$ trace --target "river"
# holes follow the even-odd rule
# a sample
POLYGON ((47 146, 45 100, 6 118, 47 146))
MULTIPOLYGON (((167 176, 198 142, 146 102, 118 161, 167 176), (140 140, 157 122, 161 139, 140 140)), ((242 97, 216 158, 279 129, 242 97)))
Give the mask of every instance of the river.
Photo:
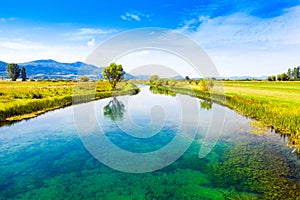
POLYGON ((141 86, 141 92, 134 96, 123 96, 98 100, 48 112, 37 117, 0 128, 0 199, 227 199, 259 199, 263 198, 288 199, 296 199, 299 192, 299 174, 300 164, 299 159, 287 145, 285 138, 266 129, 257 130, 251 126, 252 120, 240 115, 234 111, 222 106, 206 101, 183 95, 163 91, 149 90, 149 86, 141 86))

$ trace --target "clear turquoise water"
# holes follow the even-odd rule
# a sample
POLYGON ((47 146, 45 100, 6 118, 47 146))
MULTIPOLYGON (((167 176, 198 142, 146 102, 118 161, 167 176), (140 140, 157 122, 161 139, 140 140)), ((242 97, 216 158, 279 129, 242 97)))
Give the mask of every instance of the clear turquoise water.
MULTIPOLYGON (((208 105, 200 107, 200 101, 199 102, 199 128, 193 142, 186 152, 175 161, 162 169, 146 173, 128 173, 115 170, 103 164, 93 157, 85 147, 79 137, 74 120, 74 106, 49 112, 36 118, 0 128, 0 199, 262 199, 299 199, 299 174, 300 162, 296 155, 291 153, 292 149, 287 147, 285 139, 267 130, 262 136, 251 134, 250 120, 229 109, 213 104, 212 108, 225 110, 225 123, 220 137, 214 147, 206 157, 200 159, 198 155, 212 116, 212 110, 208 105)), ((125 104, 129 97, 118 97, 118 101, 124 104, 124 110, 115 118, 107 111, 104 115, 103 107, 107 105, 111 99, 105 99, 75 106, 84 108, 92 103, 96 111, 96 119, 110 141, 126 151, 138 153, 145 153, 158 150, 171 142, 178 133, 181 118, 177 116, 180 111, 176 97, 150 93, 149 87, 142 87, 140 94, 134 96, 131 103, 125 104), (155 134, 150 137, 142 138, 143 134, 155 134), (128 120, 133 120, 135 126, 128 124, 128 120), (164 111, 154 105, 163 105, 164 111)), ((194 131, 198 127, 197 120, 184 116, 189 119, 190 123, 184 132, 194 131)), ((95 131, 91 129, 91 136, 85 136, 91 138, 95 131)), ((218 121, 218 115, 213 117, 218 121)))

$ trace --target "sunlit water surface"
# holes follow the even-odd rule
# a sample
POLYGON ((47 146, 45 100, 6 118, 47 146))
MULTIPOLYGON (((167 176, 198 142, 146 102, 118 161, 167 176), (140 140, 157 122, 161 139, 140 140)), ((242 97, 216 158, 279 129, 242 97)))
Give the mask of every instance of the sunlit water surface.
MULTIPOLYGON (((264 198, 295 199, 299 188, 299 160, 295 154, 291 153, 292 149, 287 147, 285 139, 279 135, 266 130, 259 135, 250 133, 254 130, 250 125, 250 120, 227 108, 215 104, 200 106, 200 100, 185 96, 198 103, 198 118, 193 120, 191 116, 182 116, 182 109, 177 97, 151 93, 148 86, 141 86, 141 91, 138 95, 119 97, 115 100, 110 98, 73 106, 46 113, 36 118, 0 128, 0 199, 227 199, 247 199, 264 198), (93 105, 95 118, 101 129, 101 134, 109 139, 112 143, 129 152, 142 153, 156 151, 169 144, 177 134, 188 134, 196 131, 195 136, 192 143, 185 153, 177 158, 175 162, 159 170, 146 173, 128 173, 115 170, 103 164, 93 157, 85 147, 78 134, 74 120, 74 108, 84 108, 89 105, 93 105), (219 121, 216 126, 222 126, 220 135, 212 137, 218 141, 205 158, 199 158, 199 151, 204 142, 212 142, 204 139, 210 125, 214 125, 211 120, 219 121), (182 133, 180 129, 182 118, 188 119, 188 124, 182 133), (108 105, 112 101, 117 110, 112 112, 108 105), (215 114, 214 110, 222 111, 222 115, 215 114)), ((95 130, 91 129, 90 134, 83 137, 93 137, 95 130)), ((220 129, 220 127, 211 127, 211 131, 220 129)), ((82 118, 83 122, 90 119, 82 118)))

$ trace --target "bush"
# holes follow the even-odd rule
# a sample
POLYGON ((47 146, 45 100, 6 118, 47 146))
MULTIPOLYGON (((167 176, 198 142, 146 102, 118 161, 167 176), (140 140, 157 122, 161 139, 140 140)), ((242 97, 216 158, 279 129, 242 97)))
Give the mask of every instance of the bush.
POLYGON ((85 76, 82 76, 80 79, 81 82, 88 82, 90 80, 89 77, 85 76))
POLYGON ((199 85, 200 89, 204 91, 209 91, 214 85, 213 81, 210 79, 202 79, 201 81, 200 79, 199 85))

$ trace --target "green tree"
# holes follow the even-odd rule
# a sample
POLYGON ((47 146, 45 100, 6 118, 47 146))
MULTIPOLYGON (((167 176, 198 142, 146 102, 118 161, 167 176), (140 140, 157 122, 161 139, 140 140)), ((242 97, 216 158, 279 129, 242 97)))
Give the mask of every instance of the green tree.
POLYGON ((282 74, 278 74, 277 76, 277 80, 280 81, 282 80, 282 74))
POLYGON ((121 64, 111 63, 110 65, 104 68, 103 73, 103 77, 108 80, 111 85, 112 88, 115 89, 118 82, 124 79, 124 76, 126 72, 124 71, 122 66, 121 64))
POLYGON ((292 71, 289 67, 287 73, 287 78, 290 79, 292 74, 292 71))
POLYGON ((81 76, 80 81, 83 82, 88 82, 89 81, 89 77, 87 76, 81 76))
POLYGON ((297 69, 298 68, 294 67, 292 72, 292 76, 295 81, 297 78, 297 69))
POLYGON ((268 76, 267 79, 268 81, 272 81, 272 76, 268 76))
POLYGON ((6 70, 7 71, 9 76, 11 77, 12 81, 16 81, 16 80, 20 75, 20 69, 18 65, 19 64, 11 63, 7 65, 6 70))
POLYGON ((291 78, 289 78, 287 73, 284 73, 277 75, 277 80, 280 81, 287 81, 291 78))
POLYGON ((288 81, 290 79, 287 73, 283 73, 282 76, 282 80, 284 81, 288 81))
POLYGON ((159 76, 157 75, 153 75, 149 77, 149 81, 151 85, 155 84, 155 83, 159 78, 159 76))
POLYGON ((200 80, 198 84, 201 90, 205 91, 209 91, 214 85, 214 84, 212 80, 213 79, 204 79, 200 80))
POLYGON ((276 76, 274 75, 271 76, 272 81, 276 81, 276 76))
POLYGON ((294 80, 299 79, 300 77, 300 67, 298 66, 299 67, 295 67, 294 70, 293 74, 294 80))
POLYGON ((25 67, 22 67, 21 71, 21 75, 22 81, 26 81, 27 78, 26 71, 25 67))

